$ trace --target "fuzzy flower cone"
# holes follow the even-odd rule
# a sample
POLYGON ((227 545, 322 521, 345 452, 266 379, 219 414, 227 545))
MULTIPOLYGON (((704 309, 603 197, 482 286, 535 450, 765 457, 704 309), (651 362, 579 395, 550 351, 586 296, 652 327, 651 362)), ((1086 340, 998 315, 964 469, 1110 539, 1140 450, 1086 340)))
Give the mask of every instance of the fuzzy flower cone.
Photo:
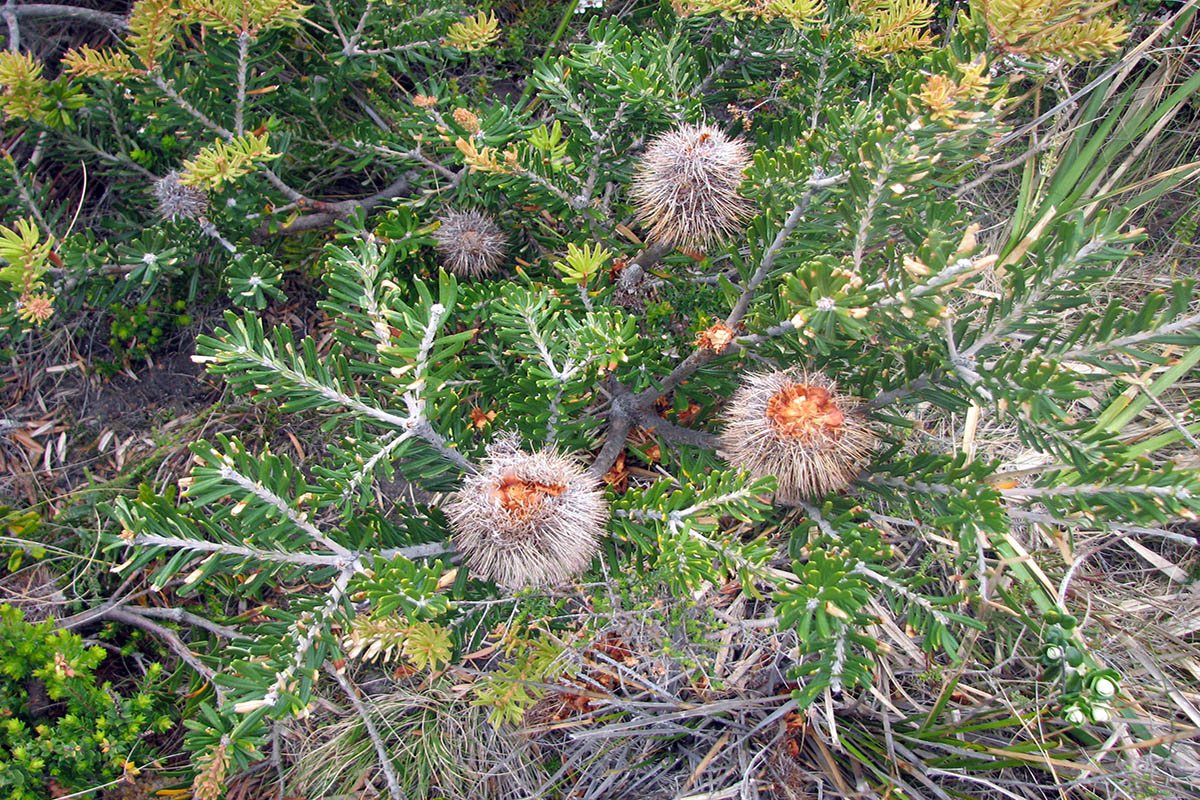
POLYGON ((469 477, 444 508, 453 532, 454 545, 465 554, 471 570, 508 588, 561 583, 586 567, 595 555, 609 513, 597 480, 590 478, 578 462, 548 449, 529 454, 519 449, 515 437, 505 437, 492 446, 480 473, 469 477))
POLYGON ((777 501, 790 505, 846 488, 866 464, 877 441, 862 413, 860 399, 838 394, 834 382, 822 374, 791 369, 748 375, 729 401, 726 427, 719 438, 729 463, 759 478, 773 474, 778 480, 777 501))
POLYGON ((750 156, 744 143, 737 139, 731 139, 712 125, 700 124, 686 126, 660 136, 650 144, 640 162, 631 186, 631 195, 641 222, 649 228, 649 240, 673 246, 701 249, 738 229, 751 212, 750 202, 738 194, 744 171, 750 164, 750 156))
POLYGON ((162 219, 173 221, 178 218, 195 219, 203 215, 208 207, 208 196, 203 190, 180 183, 178 171, 173 171, 154 182, 153 191, 158 204, 157 212, 162 219))
POLYGON ((439 218, 441 224, 434 234, 437 243, 436 248, 446 269, 459 277, 478 277, 495 270, 504 258, 507 238, 504 233, 490 217, 477 211, 458 212, 451 211, 439 218))

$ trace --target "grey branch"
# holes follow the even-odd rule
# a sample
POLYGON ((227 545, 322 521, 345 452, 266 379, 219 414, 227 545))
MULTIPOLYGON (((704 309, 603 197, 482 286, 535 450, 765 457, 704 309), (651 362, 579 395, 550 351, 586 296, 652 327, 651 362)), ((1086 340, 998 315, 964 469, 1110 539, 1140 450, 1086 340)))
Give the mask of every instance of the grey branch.
POLYGON ((198 673, 211 685, 219 704, 225 704, 225 693, 215 681, 215 672, 201 661, 196 654, 191 651, 175 632, 125 608, 110 608, 103 614, 106 619, 127 624, 141 629, 153 635, 164 642, 171 651, 198 673))
POLYGON ((127 19, 121 15, 69 5, 35 3, 20 5, 10 6, 13 13, 17 19, 50 18, 71 18, 93 23, 99 26, 121 31, 129 29, 127 19))
MULTIPOLYGON (((367 197, 330 203, 308 202, 317 212, 300 217, 284 228, 279 229, 278 233, 292 235, 329 226, 338 220, 344 219, 356 210, 360 208, 368 212, 385 201, 398 197, 406 196, 413 191, 407 176, 402 176, 383 189, 367 197)), ((265 235, 267 231, 261 230, 255 235, 260 236, 265 235)))
POLYGON ((251 638, 235 629, 218 624, 198 615, 177 608, 145 606, 125 606, 122 610, 144 617, 170 620, 179 623, 184 623, 195 626, 227 639, 244 639, 251 638))
MULTIPOLYGON (((285 563, 301 566, 328 567, 343 567, 349 562, 363 556, 377 556, 387 561, 400 556, 412 559, 433 556, 452 551, 445 543, 428 543, 399 548, 389 548, 376 552, 355 553, 349 558, 337 555, 324 555, 263 550, 220 542, 185 539, 149 534, 138 534, 131 544, 142 546, 160 546, 232 556, 239 556, 263 561, 285 563)), ((82 624, 97 616, 91 612, 83 612, 91 616, 75 624, 82 624)))
POLYGON ((1192 333, 1200 333, 1200 312, 1155 329, 1115 339, 1089 347, 1073 349, 1056 356, 1059 360, 1068 360, 1093 355, 1097 349, 1114 350, 1130 346, 1161 337, 1192 329, 1192 333))
POLYGON ((333 676, 349 699, 354 709, 362 720, 374 747, 387 784, 391 800, 406 800, 406 795, 401 787, 390 755, 377 728, 371 718, 355 687, 340 673, 336 670, 330 662, 326 661, 323 666, 326 671, 333 676))

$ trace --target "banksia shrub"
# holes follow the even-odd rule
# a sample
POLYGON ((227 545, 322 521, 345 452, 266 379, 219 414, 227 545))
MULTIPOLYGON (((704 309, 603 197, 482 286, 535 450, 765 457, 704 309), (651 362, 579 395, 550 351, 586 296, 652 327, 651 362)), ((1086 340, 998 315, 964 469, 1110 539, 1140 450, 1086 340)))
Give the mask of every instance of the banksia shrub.
POLYGON ((722 447, 730 463, 757 478, 774 475, 778 481, 777 500, 786 505, 846 488, 867 462, 877 439, 860 412, 860 400, 837 393, 835 383, 821 373, 807 373, 793 369, 749 375, 729 401, 728 422, 721 436, 722 447))
POLYGON ((178 218, 195 219, 203 215, 208 208, 208 196, 203 190, 180 183, 178 171, 172 171, 154 183, 153 192, 158 203, 157 212, 162 219, 174 221, 178 218))
POLYGON ((447 270, 460 277, 478 277, 495 270, 504 257, 506 238, 503 232, 490 217, 477 211, 458 212, 452 211, 439 218, 440 226, 434 234, 437 249, 447 270))
POLYGON ((693 124, 662 135, 652 142, 643 156, 631 187, 631 196, 635 203, 639 219, 649 228, 649 240, 676 246, 702 248, 733 232, 750 213, 750 204, 738 192, 745 169, 750 165, 750 156, 743 142, 729 137, 709 124, 693 124))
POLYGON ((504 438, 492 447, 480 472, 465 479, 462 487, 445 507, 457 548, 464 553, 473 572, 513 589, 528 584, 551 584, 564 581, 588 565, 595 553, 609 513, 597 483, 576 461, 547 449, 528 454, 519 449, 515 439, 504 438))

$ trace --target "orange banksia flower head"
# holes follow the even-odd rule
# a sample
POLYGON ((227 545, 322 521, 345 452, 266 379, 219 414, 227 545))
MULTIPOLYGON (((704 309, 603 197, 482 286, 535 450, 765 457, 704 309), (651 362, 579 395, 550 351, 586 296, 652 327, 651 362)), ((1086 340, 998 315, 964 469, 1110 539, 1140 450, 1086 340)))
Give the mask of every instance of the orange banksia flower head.
POLYGON ((479 473, 468 477, 444 508, 453 532, 454 545, 465 555, 471 570, 508 588, 561 583, 585 568, 596 554, 608 515, 607 505, 599 488, 599 481, 589 476, 578 462, 551 449, 528 453, 521 450, 515 435, 499 438, 491 447, 479 473))
POLYGON ((172 221, 178 218, 193 219, 201 217, 208 209, 208 196, 204 191, 195 187, 181 184, 179 180, 180 176, 177 171, 173 171, 154 182, 153 191, 158 204, 157 211, 161 218, 172 221))
POLYGON ((478 277, 495 270, 504 257, 507 238, 503 232, 490 217, 477 211, 450 211, 440 218, 440 226, 433 234, 437 243, 436 248, 446 269, 459 277, 478 277))
POLYGON ((750 202, 738 194, 744 171, 750 164, 750 156, 744 143, 738 139, 731 139, 713 125, 691 124, 660 136, 651 143, 642 157, 631 186, 631 195, 641 222, 649 228, 648 239, 673 246, 702 248, 735 231, 751 212, 750 202))
POLYGON ((774 475, 778 480, 777 500, 785 504, 815 498, 846 488, 866 464, 876 443, 876 437, 864 417, 859 399, 837 393, 835 383, 822 374, 791 369, 748 375, 730 400, 726 426, 720 438, 727 460, 734 466, 747 471, 756 478, 774 475))

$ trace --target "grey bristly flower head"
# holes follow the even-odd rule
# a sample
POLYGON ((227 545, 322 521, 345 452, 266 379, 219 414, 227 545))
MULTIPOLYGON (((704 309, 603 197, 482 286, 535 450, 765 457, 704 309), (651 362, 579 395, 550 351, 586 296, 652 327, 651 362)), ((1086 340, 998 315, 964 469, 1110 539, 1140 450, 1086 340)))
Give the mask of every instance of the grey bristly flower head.
POLYGON ((157 213, 164 219, 173 221, 178 218, 193 219, 201 217, 208 208, 208 196, 203 190, 180 183, 178 171, 173 171, 154 182, 153 191, 158 203, 157 213))
POLYGON ((838 394, 836 384, 823 374, 791 369, 747 375, 728 403, 727 424, 720 437, 722 448, 729 463, 748 472, 755 478, 775 476, 778 482, 777 500, 784 505, 815 498, 846 488, 868 461, 877 440, 862 412, 861 401, 854 397, 838 394))
POLYGON ((440 226, 433 234, 437 243, 436 248, 441 256, 443 264, 448 271, 460 277, 478 277, 496 269, 504 257, 507 238, 497 224, 488 216, 472 209, 466 212, 450 211, 439 218, 440 226))
POLYGON ((521 450, 514 436, 503 436, 493 444, 479 473, 468 477, 444 507, 453 533, 454 544, 466 557, 470 570, 507 588, 561 583, 585 568, 596 553, 609 513, 597 479, 591 478, 577 461, 547 448, 530 454, 521 450))
POLYGON ((640 221, 649 228, 648 238, 652 241, 689 248, 702 248, 735 231, 750 214, 751 206, 738 192, 745 169, 750 165, 750 156, 744 143, 738 139, 731 139, 713 125, 689 124, 660 136, 649 145, 641 159, 631 186, 631 194, 640 221))

